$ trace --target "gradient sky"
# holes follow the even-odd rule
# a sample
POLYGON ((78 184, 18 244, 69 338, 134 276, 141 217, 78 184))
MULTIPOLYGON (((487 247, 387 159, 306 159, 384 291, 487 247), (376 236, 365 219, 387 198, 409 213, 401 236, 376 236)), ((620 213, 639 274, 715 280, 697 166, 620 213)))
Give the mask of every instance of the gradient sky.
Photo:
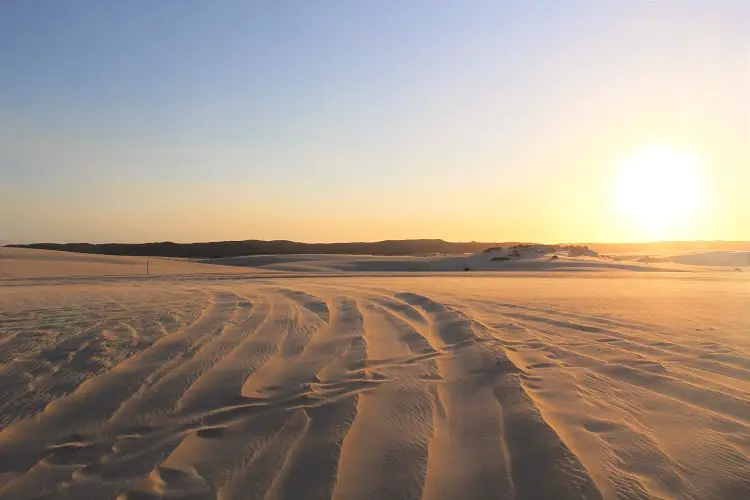
POLYGON ((0 241, 196 241, 251 238, 326 241, 432 238, 493 241, 640 241, 648 239, 750 239, 750 1, 732 1, 461 1, 449 0, 293 1, 10 0, 0 2, 0 241), (705 175, 706 205, 688 222, 653 235, 619 217, 612 205, 612 186, 620 159, 648 146, 673 148, 697 158, 705 175))

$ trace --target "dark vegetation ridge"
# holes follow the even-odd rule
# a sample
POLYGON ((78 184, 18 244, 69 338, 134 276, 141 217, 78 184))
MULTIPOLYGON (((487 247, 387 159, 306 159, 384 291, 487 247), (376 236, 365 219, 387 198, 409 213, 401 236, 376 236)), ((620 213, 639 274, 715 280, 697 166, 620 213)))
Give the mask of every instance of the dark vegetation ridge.
MULTIPOLYGON (((413 255, 471 253, 513 247, 520 242, 450 242, 440 239, 410 239, 406 240, 387 240, 375 242, 306 243, 284 240, 253 240, 186 243, 163 242, 143 243, 105 243, 101 244, 81 243, 39 243, 24 245, 7 245, 14 247, 53 250, 81 253, 132 256, 152 256, 186 258, 215 258, 275 254, 343 254, 366 255, 413 255)), ((660 253, 692 251, 725 250, 750 250, 750 242, 710 241, 678 241, 674 242, 586 244, 590 249, 600 253, 637 252, 655 252, 660 253)), ((544 248, 554 245, 539 245, 544 248)))
POLYGON ((211 258, 274 254, 345 254, 368 255, 409 255, 447 253, 470 253, 482 251, 491 246, 509 246, 515 243, 450 242, 438 239, 421 239, 417 240, 388 240, 375 242, 325 243, 305 243, 283 240, 268 241, 256 240, 191 243, 158 242, 152 243, 107 243, 101 244, 79 243, 41 243, 25 245, 10 245, 17 247, 65 251, 81 253, 136 256, 153 256, 187 258, 211 258))

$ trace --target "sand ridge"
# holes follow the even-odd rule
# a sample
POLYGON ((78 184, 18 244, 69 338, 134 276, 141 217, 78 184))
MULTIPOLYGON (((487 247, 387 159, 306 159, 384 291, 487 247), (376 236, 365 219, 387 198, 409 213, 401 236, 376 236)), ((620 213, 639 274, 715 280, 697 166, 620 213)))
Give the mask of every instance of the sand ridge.
MULTIPOLYGON (((74 253, 57 251, 4 247, 0 247, 0 279, 26 279, 37 278, 109 276, 145 276, 147 272, 147 260, 150 275, 157 276, 210 274, 219 272, 223 274, 248 273, 241 268, 210 266, 202 265, 188 260, 153 257, 130 257, 74 253)), ((260 269, 255 273, 263 273, 260 269)))

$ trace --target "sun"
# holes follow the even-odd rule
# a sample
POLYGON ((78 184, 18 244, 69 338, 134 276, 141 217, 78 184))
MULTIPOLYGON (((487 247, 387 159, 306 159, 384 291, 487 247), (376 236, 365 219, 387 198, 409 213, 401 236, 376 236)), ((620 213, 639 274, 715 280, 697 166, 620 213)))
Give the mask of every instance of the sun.
POLYGON ((637 152, 627 157, 619 164, 614 186, 613 201, 618 212, 626 217, 650 237, 664 237, 673 232, 680 226, 689 223, 701 208, 704 184, 698 162, 696 158, 678 150, 663 148, 649 148, 637 152))

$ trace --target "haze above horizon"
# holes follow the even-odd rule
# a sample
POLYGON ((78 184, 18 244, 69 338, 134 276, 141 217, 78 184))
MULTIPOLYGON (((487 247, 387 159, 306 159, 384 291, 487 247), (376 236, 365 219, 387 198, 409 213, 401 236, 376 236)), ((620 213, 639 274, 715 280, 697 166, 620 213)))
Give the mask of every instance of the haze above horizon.
POLYGON ((73 0, 66 2, 3 2, 0 12, 0 239, 9 242, 201 241, 267 239, 328 242, 431 238, 459 241, 622 242, 678 240, 750 240, 750 4, 743 1, 520 2, 452 1, 314 2, 104 2, 73 0))

